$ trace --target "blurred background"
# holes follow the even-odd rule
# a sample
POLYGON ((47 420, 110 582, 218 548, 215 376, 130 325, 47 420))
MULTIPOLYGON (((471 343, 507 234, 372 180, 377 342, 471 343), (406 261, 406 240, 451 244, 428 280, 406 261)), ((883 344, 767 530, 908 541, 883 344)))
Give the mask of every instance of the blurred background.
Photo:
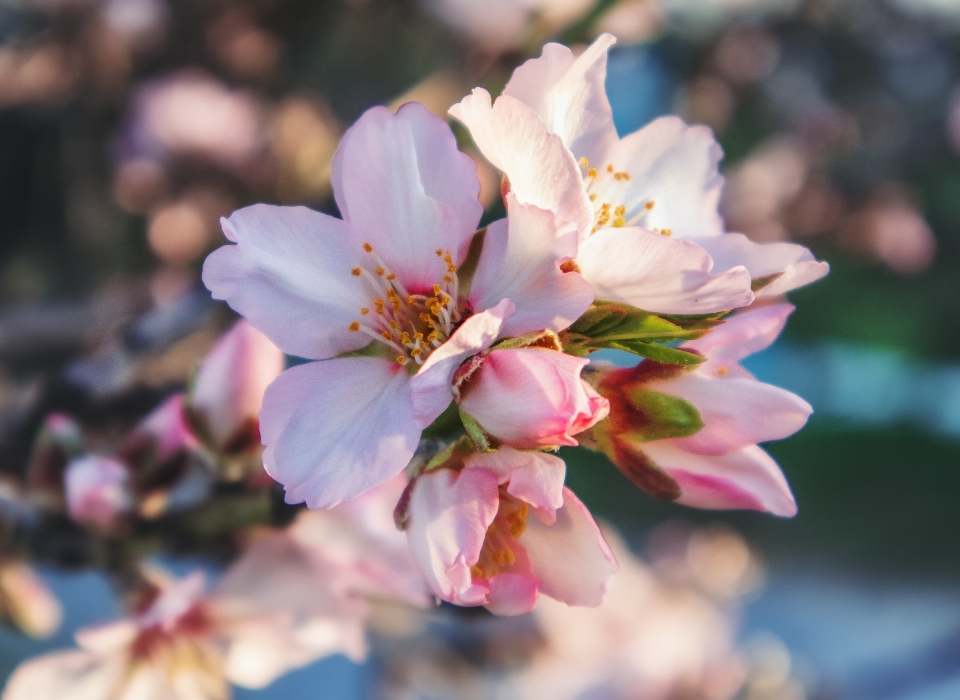
MULTIPOLYGON (((599 517, 612 524, 662 581, 697 571, 697 541, 712 540, 719 567, 737 568, 736 641, 749 674, 739 696, 746 699, 948 700, 960 697, 960 12, 960 0, 1 0, 0 5, 0 471, 22 474, 44 416, 62 410, 82 423, 90 449, 106 448, 187 378, 232 318, 198 283, 202 258, 223 241, 217 218, 257 201, 306 205, 333 213, 328 170, 341 133, 369 106, 419 100, 441 116, 476 84, 499 92, 513 68, 553 39, 579 48, 605 30, 619 37, 609 61, 608 90, 620 133, 630 133, 663 113, 712 127, 726 152, 723 209, 728 228, 760 241, 797 240, 832 265, 829 277, 790 296, 798 308, 779 343, 747 363, 759 378, 794 390, 817 410, 802 433, 768 448, 784 467, 801 509, 792 521, 750 513, 703 513, 647 498, 598 454, 569 450, 569 483, 599 517)), ((26 656, 68 644, 73 629, 113 614, 109 585, 91 569, 89 544, 67 527, 43 535, 35 547, 43 575, 65 604, 65 623, 54 639, 38 643, 0 631, 0 675, 26 656)), ((333 657, 258 691, 238 691, 236 698, 379 698, 392 671, 375 653, 366 666, 333 657)), ((499 177, 477 156, 490 218, 498 215, 499 177)), ((433 688, 390 697, 474 697, 462 686, 456 691, 433 688)), ((455 127, 462 149, 475 155, 465 130, 455 127)), ((524 635, 511 626, 497 633, 514 640, 524 635)))

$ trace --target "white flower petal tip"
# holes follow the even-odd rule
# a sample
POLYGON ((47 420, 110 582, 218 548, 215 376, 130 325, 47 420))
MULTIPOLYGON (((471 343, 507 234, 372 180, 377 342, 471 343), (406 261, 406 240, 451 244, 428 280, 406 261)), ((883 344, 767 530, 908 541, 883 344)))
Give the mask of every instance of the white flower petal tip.
POLYGON ((755 293, 758 299, 778 296, 821 279, 829 273, 829 264, 815 259, 813 255, 806 247, 791 243, 755 243, 741 233, 729 233, 724 235, 696 241, 713 257, 716 269, 722 271, 737 266, 745 266, 755 280, 770 280, 755 293))
POLYGON ((392 361, 375 358, 352 357, 305 364, 286 370, 267 388, 260 416, 261 432, 265 446, 264 465, 269 475, 284 485, 288 503, 306 502, 309 508, 329 508, 344 500, 353 498, 395 476, 406 466, 415 451, 420 435, 420 428, 414 420, 409 386, 410 378, 404 369, 392 361))
POLYGON ((709 254, 697 243, 676 239, 641 228, 614 228, 598 232, 581 245, 577 260, 582 275, 592 283, 598 299, 626 303, 651 312, 673 314, 701 314, 718 312, 749 305, 754 299, 749 272, 743 267, 736 267, 713 274, 714 263, 709 254))

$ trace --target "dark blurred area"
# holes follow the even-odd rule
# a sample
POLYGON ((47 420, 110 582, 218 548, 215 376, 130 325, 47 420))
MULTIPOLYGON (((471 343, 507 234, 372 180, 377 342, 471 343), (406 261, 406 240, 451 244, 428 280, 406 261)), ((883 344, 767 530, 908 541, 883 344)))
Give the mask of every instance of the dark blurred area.
MULTIPOLYGON (((828 278, 791 296, 798 307, 781 342, 749 365, 758 377, 802 394, 818 411, 804 432, 771 448, 795 489, 801 514, 787 522, 756 514, 705 513, 652 500, 633 488, 597 453, 568 451, 569 482, 596 514, 620 527, 635 550, 654 545, 663 528, 726 522, 761 552, 768 570, 767 590, 746 608, 744 635, 772 631, 794 655, 793 690, 749 686, 743 698, 850 698, 932 700, 960 697, 960 463, 960 0, 499 0, 489 5, 478 0, 8 0, 0 3, 0 471, 23 474, 37 430, 50 411, 68 412, 83 425, 90 449, 112 444, 172 390, 181 387, 232 317, 199 284, 203 256, 223 242, 217 219, 250 202, 298 203, 333 212, 328 176, 340 133, 369 106, 419 100, 440 115, 477 84, 499 91, 514 67, 554 38, 579 47, 604 30, 619 36, 609 64, 608 90, 621 134, 667 112, 713 128, 726 153, 723 209, 728 228, 760 241, 800 241, 832 265, 828 278)), ((478 158, 485 206, 495 210, 500 179, 474 152, 466 132, 455 126, 462 148, 478 158)))

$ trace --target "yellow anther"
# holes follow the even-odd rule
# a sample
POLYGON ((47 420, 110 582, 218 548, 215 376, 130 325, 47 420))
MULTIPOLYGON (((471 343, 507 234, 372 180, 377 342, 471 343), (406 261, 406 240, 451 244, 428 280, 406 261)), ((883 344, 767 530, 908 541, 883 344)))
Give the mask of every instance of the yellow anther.
POLYGON ((655 200, 649 200, 643 207, 647 210, 652 210, 655 206, 655 200))
POLYGON ((405 345, 411 343, 411 338, 409 333, 405 331, 400 333, 400 342, 405 345))
POLYGON ((367 242, 366 241, 363 245, 364 250, 369 253, 373 251, 373 249, 372 245, 367 242))
POLYGON ((579 165, 584 168, 586 168, 589 166, 589 162, 587 158, 586 157, 582 157, 579 162, 579 165))
POLYGON ((608 166, 606 168, 607 172, 610 173, 614 173, 615 169, 613 164, 608 164, 608 166))
POLYGON ((411 306, 415 304, 416 300, 412 295, 407 295, 406 299, 405 300, 407 304, 411 306))
POLYGON ((596 179, 598 177, 599 173, 597 169, 595 168, 590 168, 587 172, 587 176, 592 179, 596 179))
POLYGON ((398 330, 400 328, 400 324, 396 321, 392 319, 389 322, 390 327, 394 329, 394 330, 398 330))
POLYGON ((388 340, 392 340, 394 338, 393 337, 390 331, 385 330, 381 332, 381 335, 384 339, 388 340))
POLYGON ((425 323, 430 323, 433 321, 427 313, 420 313, 419 316, 420 320, 425 323))
POLYGON ((659 233, 664 236, 672 236, 672 229, 666 228, 662 229, 659 233))
POLYGON ((423 340, 423 334, 420 332, 415 332, 413 337, 418 340, 423 340))
POLYGON ((494 560, 499 567, 503 568, 514 564, 516 560, 514 553, 508 547, 497 551, 494 555, 494 560))
POLYGON ((395 273, 390 273, 386 275, 386 279, 390 281, 392 281, 397 278, 395 273))
POLYGON ((442 257, 444 252, 443 249, 438 248, 435 252, 438 257, 442 257))
POLYGON ((612 222, 612 226, 618 228, 626 226, 626 220, 622 217, 618 217, 612 222))
POLYGON ((403 356, 396 356, 395 361, 401 366, 403 366, 407 364, 408 360, 409 359, 403 356))
POLYGON ((471 577, 474 579, 480 579, 484 578, 483 570, 478 566, 471 566, 470 569, 471 577))
POLYGON ((611 205, 612 204, 608 203, 605 202, 601 204, 601 211, 605 211, 610 209, 611 205))
POLYGON ((359 331, 361 325, 359 321, 353 321, 349 326, 349 331, 354 332, 359 331))
POLYGON ((729 372, 729 370, 726 366, 722 366, 717 370, 717 374, 722 377, 728 376, 729 372))
POLYGON ((367 315, 370 313, 370 309, 366 307, 362 307, 360 310, 361 315, 367 315))
POLYGON ((452 283, 453 279, 453 277, 449 275, 447 275, 443 277, 443 281, 448 284, 452 283))
POLYGON ((378 276, 383 276, 386 272, 385 268, 381 267, 377 267, 375 271, 378 276))
POLYGON ((596 201, 597 197, 597 193, 593 193, 589 195, 589 198, 591 202, 596 201))
POLYGON ((439 296, 442 292, 440 285, 435 283, 433 286, 433 292, 435 296, 439 296))
POLYGON ((529 507, 526 503, 522 503, 519 507, 506 517, 511 537, 518 538, 525 532, 527 521, 529 514, 529 507))
POLYGON ((449 264, 447 270, 450 273, 454 273, 456 272, 456 268, 453 264, 449 264))
POLYGON ((427 341, 432 342, 439 340, 440 336, 438 335, 440 334, 435 331, 430 332, 427 337, 427 341))
POLYGON ((622 205, 619 206, 618 205, 614 211, 614 215, 622 217, 626 214, 626 207, 622 205))
POLYGON ((421 348, 417 347, 412 349, 411 348, 410 354, 414 357, 418 357, 422 355, 423 351, 421 348))
POLYGON ((359 276, 362 274, 362 270, 360 267, 356 267, 351 270, 351 274, 354 276, 359 276))
POLYGON ((622 172, 620 173, 619 173, 622 179, 626 181, 630 181, 633 177, 627 172, 622 172))

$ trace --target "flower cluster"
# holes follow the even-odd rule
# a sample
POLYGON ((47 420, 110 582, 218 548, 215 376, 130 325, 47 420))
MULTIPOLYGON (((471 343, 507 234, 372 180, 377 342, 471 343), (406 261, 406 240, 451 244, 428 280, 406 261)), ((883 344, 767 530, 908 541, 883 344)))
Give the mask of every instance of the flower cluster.
POLYGON ((230 244, 210 254, 203 268, 203 282, 286 353, 309 360, 284 371, 266 389, 259 421, 265 471, 285 487, 287 501, 324 509, 357 497, 405 472, 409 480, 394 515, 432 592, 443 600, 509 615, 530 611, 542 593, 570 605, 599 605, 618 565, 589 512, 564 484, 565 464, 553 451, 580 444, 602 451, 631 479, 651 494, 702 508, 750 508, 790 516, 796 506, 782 473, 756 442, 788 436, 802 426, 812 409, 797 396, 754 380, 737 362, 772 342, 792 308, 775 297, 825 275, 828 269, 800 245, 761 245, 725 230, 719 212, 721 151, 708 130, 666 116, 620 139, 605 95, 606 57, 614 38, 605 34, 579 56, 555 43, 518 68, 496 101, 480 87, 451 109, 485 158, 502 173, 505 217, 478 230, 482 212, 475 163, 459 150, 449 126, 417 103, 368 110, 344 135, 333 163, 332 188, 342 219, 300 207, 250 205, 222 221, 230 244), (631 370, 590 366, 587 356, 602 349, 620 350, 642 359, 631 370))

